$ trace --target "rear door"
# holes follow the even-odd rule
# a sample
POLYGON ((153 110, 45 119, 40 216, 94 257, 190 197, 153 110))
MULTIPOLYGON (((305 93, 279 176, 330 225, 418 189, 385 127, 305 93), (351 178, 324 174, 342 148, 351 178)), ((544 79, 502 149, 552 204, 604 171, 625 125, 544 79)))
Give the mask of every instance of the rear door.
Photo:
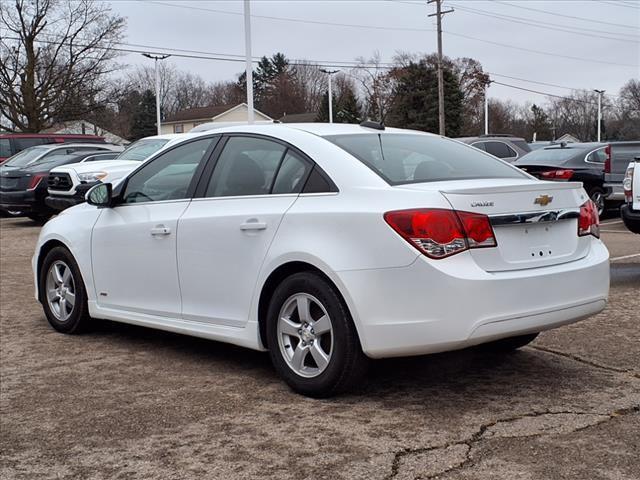
POLYGON ((246 325, 258 274, 284 214, 295 201, 311 168, 310 161, 286 145, 264 137, 236 135, 227 137, 224 144, 219 147, 220 152, 211 177, 198 186, 198 197, 193 200, 179 221, 178 230, 177 260, 183 303, 182 315, 184 319, 237 327, 246 325))

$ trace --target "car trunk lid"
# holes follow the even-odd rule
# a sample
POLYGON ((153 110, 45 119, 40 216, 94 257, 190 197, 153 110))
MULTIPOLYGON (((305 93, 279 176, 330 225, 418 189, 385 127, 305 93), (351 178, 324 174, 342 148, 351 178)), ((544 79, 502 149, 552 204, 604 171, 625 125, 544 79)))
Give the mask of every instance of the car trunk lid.
MULTIPOLYGON (((470 249, 470 253, 479 266, 489 272, 516 270, 561 264, 583 258, 588 252, 589 242, 577 235, 579 207, 589 200, 578 182, 544 182, 532 180, 468 180, 470 181, 440 182, 439 191, 455 210, 479 213, 489 216, 495 235, 498 247, 470 249)), ((420 189, 429 184, 417 184, 406 188, 420 189)))

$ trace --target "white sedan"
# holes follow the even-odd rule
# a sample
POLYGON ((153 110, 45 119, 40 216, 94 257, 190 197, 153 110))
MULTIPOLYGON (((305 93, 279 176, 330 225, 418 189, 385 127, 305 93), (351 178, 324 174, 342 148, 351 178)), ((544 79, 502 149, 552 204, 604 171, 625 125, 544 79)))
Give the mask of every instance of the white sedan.
POLYGON ((236 126, 209 132, 183 135, 185 139, 146 162, 115 187, 102 183, 88 192, 88 202, 65 211, 42 228, 33 261, 37 296, 51 325, 58 331, 75 334, 94 319, 109 319, 227 342, 258 350, 268 349, 276 370, 295 391, 314 396, 328 396, 351 387, 363 374, 369 358, 426 354, 488 343, 497 350, 511 350, 527 344, 541 331, 564 325, 600 312, 606 305, 609 286, 609 252, 599 239, 597 211, 579 183, 541 182, 507 163, 467 145, 443 137, 369 123, 358 125, 301 124, 236 126))

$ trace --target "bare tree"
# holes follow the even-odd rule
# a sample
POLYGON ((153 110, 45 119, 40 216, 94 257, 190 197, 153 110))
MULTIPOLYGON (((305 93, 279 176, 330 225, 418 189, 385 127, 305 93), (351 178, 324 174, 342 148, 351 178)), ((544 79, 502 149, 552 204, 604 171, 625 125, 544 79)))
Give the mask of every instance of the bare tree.
MULTIPOLYGON (((176 84, 178 80, 179 72, 173 64, 166 60, 158 63, 160 86, 160 106, 163 117, 175 113, 175 100, 176 84)), ((155 80, 155 66, 152 64, 136 65, 127 75, 127 90, 135 90, 141 92, 149 90, 155 93, 156 89, 155 80)))
POLYGON ((394 90, 395 80, 392 71, 382 64, 381 57, 379 52, 375 52, 371 59, 365 60, 362 56, 356 59, 360 65, 352 70, 351 75, 358 83, 364 98, 365 117, 383 122, 394 99, 394 90))
POLYGON ((0 114, 8 119, 12 125, 9 129, 30 132, 37 132, 51 125, 57 120, 63 120, 71 116, 76 118, 97 108, 104 99, 101 95, 101 83, 114 67, 113 60, 118 53, 111 49, 121 37, 125 24, 124 19, 112 14, 108 5, 90 0, 64 1, 60 0, 15 0, 14 4, 0 1, 0 27, 3 31, 0 41, 0 114))

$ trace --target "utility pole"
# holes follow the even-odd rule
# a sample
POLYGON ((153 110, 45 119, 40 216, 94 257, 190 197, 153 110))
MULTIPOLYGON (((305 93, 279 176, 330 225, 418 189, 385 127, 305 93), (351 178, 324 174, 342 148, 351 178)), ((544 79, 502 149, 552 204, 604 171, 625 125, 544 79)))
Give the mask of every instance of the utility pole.
POLYGON ((605 91, 606 90, 599 90, 595 89, 594 92, 598 93, 598 109, 597 132, 597 142, 601 142, 601 135, 602 113, 602 98, 605 91))
POLYGON ((437 72, 438 80, 438 94, 439 128, 439 134, 443 136, 445 135, 445 119, 444 96, 443 64, 442 43, 442 17, 446 14, 455 11, 452 8, 442 12, 442 0, 430 0, 426 3, 436 3, 436 13, 428 15, 429 17, 436 16, 437 18, 437 36, 438 58, 437 72))
POLYGON ((489 134, 489 125, 488 94, 488 90, 489 86, 492 82, 491 80, 487 80, 484 90, 484 134, 487 135, 489 134))
POLYGON ((161 136, 161 121, 160 100, 161 96, 160 87, 160 81, 158 65, 158 60, 163 60, 171 56, 169 55, 158 55, 143 53, 142 55, 155 61, 155 73, 156 107, 156 112, 157 134, 161 136))
POLYGON ((244 18, 245 40, 245 65, 246 81, 247 95, 248 117, 248 124, 254 124, 254 98, 253 93, 252 64, 251 41, 251 25, 250 0, 244 0, 244 18))
POLYGON ((329 119, 329 123, 333 123, 332 103, 332 75, 339 72, 339 70, 334 70, 332 71, 324 69, 320 69, 320 71, 328 75, 328 101, 329 119))

